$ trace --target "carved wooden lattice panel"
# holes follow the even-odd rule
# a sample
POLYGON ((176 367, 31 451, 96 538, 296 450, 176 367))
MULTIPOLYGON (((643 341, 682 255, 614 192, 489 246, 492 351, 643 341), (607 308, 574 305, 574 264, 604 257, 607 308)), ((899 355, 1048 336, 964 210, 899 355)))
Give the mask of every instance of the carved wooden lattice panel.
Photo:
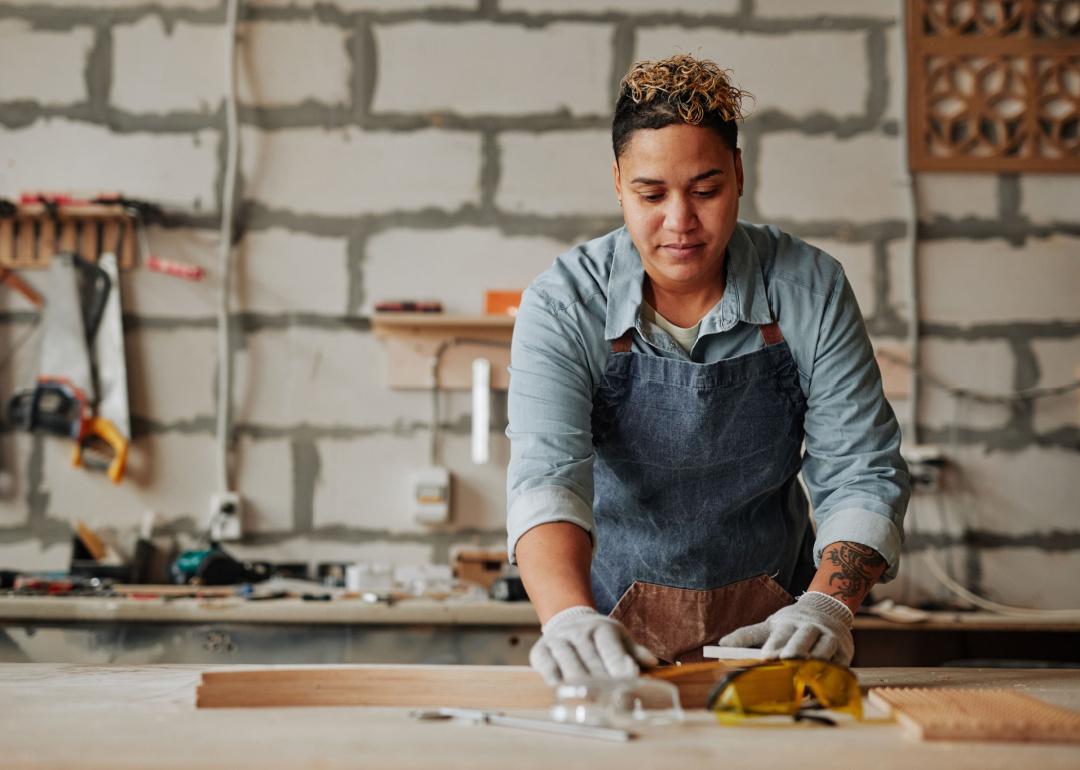
POLYGON ((910 163, 913 170, 1026 171, 1080 172, 1080 0, 908 0, 908 92, 910 163))

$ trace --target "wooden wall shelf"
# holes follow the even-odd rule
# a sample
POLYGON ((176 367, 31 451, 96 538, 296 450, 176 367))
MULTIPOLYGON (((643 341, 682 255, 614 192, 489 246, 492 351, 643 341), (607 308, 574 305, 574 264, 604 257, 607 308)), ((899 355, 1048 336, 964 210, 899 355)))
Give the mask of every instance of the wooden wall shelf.
POLYGON ((126 269, 134 266, 136 251, 136 221, 121 204, 94 204, 62 205, 52 209, 41 204, 19 205, 12 216, 0 217, 0 267, 19 269, 43 269, 48 267, 54 254, 58 252, 74 252, 94 263, 101 252, 116 251, 119 267, 126 269))
POLYGON ((439 388, 443 390, 468 390, 471 386, 471 364, 475 358, 487 358, 491 363, 491 387, 497 390, 507 390, 509 376, 510 344, 514 322, 513 317, 494 315, 456 315, 441 313, 394 313, 375 313, 371 321, 374 334, 383 341, 387 352, 388 385, 393 388, 430 390, 433 384, 431 367, 433 359, 442 347, 438 375, 439 388))

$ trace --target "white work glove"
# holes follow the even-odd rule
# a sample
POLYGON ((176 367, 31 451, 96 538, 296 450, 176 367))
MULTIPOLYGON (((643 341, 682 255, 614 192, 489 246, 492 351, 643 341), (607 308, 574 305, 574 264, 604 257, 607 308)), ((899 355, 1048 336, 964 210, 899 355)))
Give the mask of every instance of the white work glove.
POLYGON ((553 687, 563 681, 572 681, 593 677, 632 677, 637 675, 641 666, 655 666, 659 662, 649 650, 635 642, 622 624, 586 606, 575 606, 563 610, 550 618, 542 628, 543 635, 532 647, 529 658, 531 666, 553 687))
POLYGON ((812 657, 846 665, 850 664, 855 650, 851 631, 854 617, 850 609, 842 602, 829 595, 814 590, 801 595, 796 603, 786 606, 775 612, 762 622, 736 630, 719 640, 718 645, 740 647, 759 647, 772 658, 812 657))

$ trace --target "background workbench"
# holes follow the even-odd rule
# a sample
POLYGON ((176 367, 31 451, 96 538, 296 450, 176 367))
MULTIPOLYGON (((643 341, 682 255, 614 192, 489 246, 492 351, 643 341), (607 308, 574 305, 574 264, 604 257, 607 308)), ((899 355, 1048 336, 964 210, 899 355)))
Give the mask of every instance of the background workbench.
MULTIPOLYGON (((1070 768, 1080 767, 1080 746, 1043 744, 917 743, 904 738, 897 724, 879 721, 830 728, 797 726, 721 727, 705 712, 694 713, 684 726, 640 729, 641 738, 629 744, 610 744, 584 739, 447 723, 418 723, 408 718, 407 709, 348 707, 195 710, 194 691, 204 666, 113 667, 53 664, 0 664, 0 720, 5 768, 123 768, 196 770, 203 767, 316 768, 373 767, 388 769, 426 767, 513 770, 554 767, 599 770, 679 766, 710 768, 767 767, 830 768, 979 768, 1070 768)), ((1080 709, 1080 670, 863 669, 858 672, 863 685, 906 685, 1005 686, 1072 709, 1080 709)))
MULTIPOLYGON (((237 597, 177 600, 86 597, 30 597, 0 596, 0 662, 109 663, 138 664, 163 663, 389 663, 526 664, 530 647, 539 635, 539 622, 529 602, 406 600, 390 605, 338 599, 330 602, 308 602, 293 598, 253 603, 237 597)), ((900 623, 861 615, 855 620, 856 666, 936 665, 959 660, 1018 660, 1080 663, 1080 623, 1073 621, 1019 621, 983 613, 939 612, 918 623, 900 623)))

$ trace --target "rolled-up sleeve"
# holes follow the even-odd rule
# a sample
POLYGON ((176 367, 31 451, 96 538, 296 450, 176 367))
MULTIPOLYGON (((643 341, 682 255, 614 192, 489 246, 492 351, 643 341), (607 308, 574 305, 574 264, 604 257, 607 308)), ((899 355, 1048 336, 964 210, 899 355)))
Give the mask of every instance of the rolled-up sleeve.
POLYGON ((874 548, 889 564, 881 581, 891 580, 897 573, 903 536, 903 520, 910 493, 910 480, 907 467, 900 454, 900 429, 892 409, 883 394, 880 372, 854 295, 842 270, 834 282, 822 318, 809 387, 803 475, 812 498, 816 525, 815 562, 819 564, 824 547, 839 541, 853 541, 874 548))
POLYGON ((519 537, 540 524, 562 521, 573 522, 587 531, 595 544, 592 515, 594 454, 591 431, 592 383, 586 346, 575 318, 577 305, 561 306, 533 287, 525 291, 515 323, 511 354, 507 435, 512 443, 507 481, 508 513, 507 517, 508 547, 511 563, 515 562, 515 548, 519 537))

